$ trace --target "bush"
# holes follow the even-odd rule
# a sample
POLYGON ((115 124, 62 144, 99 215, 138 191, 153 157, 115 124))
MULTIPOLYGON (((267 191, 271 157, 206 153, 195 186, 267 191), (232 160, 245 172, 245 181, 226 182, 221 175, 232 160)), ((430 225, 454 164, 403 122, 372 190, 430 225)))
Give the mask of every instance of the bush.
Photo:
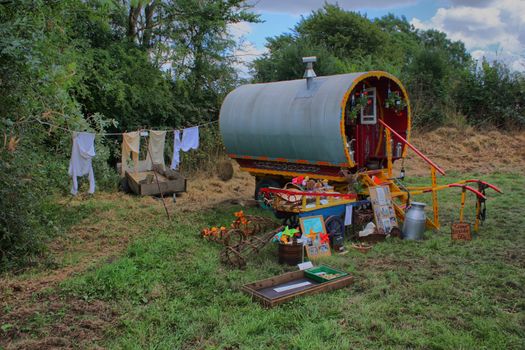
MULTIPOLYGON (((218 124, 214 123, 200 128, 200 144, 198 149, 187 152, 181 152, 181 161, 180 170, 186 175, 193 175, 199 172, 203 172, 208 174, 215 173, 218 161, 225 157, 225 150, 219 130, 218 124)), ((171 144, 167 148, 171 150, 171 144)))
POLYGON ((0 130, 5 137, 5 141, 0 150, 0 270, 26 265, 34 261, 34 257, 42 254, 44 238, 59 230, 51 216, 51 208, 48 202, 49 192, 56 191, 57 186, 65 190, 68 181, 59 181, 67 177, 67 164, 62 157, 57 157, 56 153, 42 152, 42 143, 37 136, 42 136, 40 126, 28 125, 15 134, 12 128, 5 127, 5 120, 4 125, 0 130))
MULTIPOLYGON (((62 232, 84 215, 75 211, 68 212, 68 208, 58 205, 54 199, 54 194, 69 195, 71 180, 68 174, 68 169, 71 146, 71 133, 60 130, 55 133, 50 133, 39 123, 13 123, 5 119, 0 126, 0 134, 5 136, 0 148, 0 270, 12 269, 33 264, 44 256, 46 242, 57 234, 62 232)), ((114 170, 110 169, 107 163, 109 151, 102 138, 97 137, 97 155, 94 159, 94 169, 96 174, 97 190, 115 189, 118 179, 114 170)))
POLYGON ((41 201, 41 193, 32 190, 31 180, 26 172, 28 162, 34 161, 25 155, 11 153, 3 149, 0 153, 0 267, 12 267, 22 262, 27 263, 30 256, 41 251, 43 230, 38 225, 40 213, 38 209, 41 201))

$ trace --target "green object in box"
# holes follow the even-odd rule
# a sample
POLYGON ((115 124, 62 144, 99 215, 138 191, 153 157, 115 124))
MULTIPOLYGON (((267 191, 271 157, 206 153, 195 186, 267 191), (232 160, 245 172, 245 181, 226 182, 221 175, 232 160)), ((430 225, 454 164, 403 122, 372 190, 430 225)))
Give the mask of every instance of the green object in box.
POLYGON ((305 277, 316 281, 321 283, 334 280, 344 276, 348 276, 348 273, 331 268, 327 266, 321 265, 322 266, 315 267, 305 270, 305 277), (326 278, 321 275, 326 274, 330 275, 335 274, 339 274, 339 276, 329 279, 331 278, 326 278))

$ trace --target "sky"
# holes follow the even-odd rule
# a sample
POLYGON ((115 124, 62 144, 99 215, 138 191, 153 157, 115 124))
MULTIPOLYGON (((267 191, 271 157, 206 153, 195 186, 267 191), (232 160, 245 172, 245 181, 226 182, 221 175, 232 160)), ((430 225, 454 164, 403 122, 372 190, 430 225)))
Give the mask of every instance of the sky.
POLYGON ((450 39, 463 41, 467 49, 476 60, 485 57, 490 60, 498 59, 508 64, 511 69, 525 72, 525 0, 439 0, 435 1, 423 0, 265 0, 249 0, 254 6, 253 11, 259 14, 263 23, 252 24, 240 23, 231 26, 231 33, 237 38, 242 39, 242 47, 237 53, 245 62, 249 62, 265 52, 266 38, 289 32, 302 17, 321 7, 325 2, 334 3, 347 10, 357 11, 372 19, 391 13, 397 16, 405 16, 410 23, 419 29, 436 29, 446 33, 450 39))

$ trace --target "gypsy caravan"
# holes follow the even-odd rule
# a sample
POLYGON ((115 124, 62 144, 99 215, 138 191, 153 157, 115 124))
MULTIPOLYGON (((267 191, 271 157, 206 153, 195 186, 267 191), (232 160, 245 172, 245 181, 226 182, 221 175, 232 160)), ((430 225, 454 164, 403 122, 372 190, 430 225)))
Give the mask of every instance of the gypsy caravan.
POLYGON ((327 180, 335 187, 344 185, 353 174, 364 186, 361 196, 369 195, 368 187, 383 184, 389 185, 393 198, 397 198, 396 213, 400 219, 404 219, 404 207, 408 205, 410 195, 432 191, 433 197, 434 220, 426 222, 431 227, 439 227, 436 190, 458 186, 476 193, 479 198, 484 198, 481 192, 483 185, 477 180, 469 180, 441 186, 437 186, 436 173, 446 174, 443 170, 410 144, 411 114, 410 102, 406 90, 396 77, 384 71, 373 71, 317 77, 313 70, 314 56, 302 59, 307 65, 303 79, 240 86, 226 97, 221 108, 219 124, 227 154, 238 163, 241 169, 256 177, 256 197, 260 197, 262 188, 279 188, 295 177, 306 176, 311 179, 327 180), (392 166, 394 162, 405 157, 409 148, 429 164, 432 186, 411 189, 400 187, 392 173, 392 166), (467 181, 478 182, 478 191, 466 185, 467 181))

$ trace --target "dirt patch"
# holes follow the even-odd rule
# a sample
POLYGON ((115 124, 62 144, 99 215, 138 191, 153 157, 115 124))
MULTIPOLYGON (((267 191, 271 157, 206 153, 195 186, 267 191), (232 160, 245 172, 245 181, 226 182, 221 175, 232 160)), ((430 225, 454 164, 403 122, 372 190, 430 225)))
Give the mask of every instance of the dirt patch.
POLYGON ((92 348, 98 339, 102 339, 104 332, 117 316, 106 304, 99 301, 89 302, 70 298, 62 299, 57 292, 59 283, 75 274, 81 273, 100 264, 104 264, 122 253, 132 239, 148 231, 146 217, 163 215, 162 208, 155 200, 148 197, 138 198, 119 193, 98 193, 93 198, 87 199, 81 197, 72 199, 64 199, 62 204, 73 207, 81 205, 85 200, 96 201, 99 209, 91 216, 72 228, 68 234, 53 241, 49 246, 50 255, 59 267, 20 276, 3 276, 0 280, 0 327, 0 347, 23 349, 92 348))
POLYGON ((169 209, 179 212, 187 212, 213 208, 226 203, 245 205, 250 205, 250 200, 253 198, 255 190, 255 178, 248 173, 240 171, 238 164, 233 162, 234 173, 232 179, 228 181, 223 181, 215 176, 200 176, 192 178, 188 178, 188 192, 177 198, 176 204, 170 199, 165 201, 169 209))
POLYGON ((38 297, 30 306, 21 307, 12 311, 3 317, 4 333, 2 344, 7 349, 61 349, 84 348, 96 348, 95 344, 103 339, 106 330, 113 326, 118 315, 108 304, 100 301, 89 302, 75 299, 62 299, 54 295, 38 297))
MULTIPOLYGON (((410 141, 432 160, 446 171, 486 173, 501 172, 525 172, 525 132, 515 133, 502 133, 495 130, 479 131, 469 127, 462 130, 449 127, 442 127, 431 132, 423 133, 414 132, 410 141)), ((409 155, 405 161, 405 168, 409 176, 429 175, 429 166, 410 150, 409 155)), ((396 162, 396 168, 400 168, 401 162, 396 162)))

